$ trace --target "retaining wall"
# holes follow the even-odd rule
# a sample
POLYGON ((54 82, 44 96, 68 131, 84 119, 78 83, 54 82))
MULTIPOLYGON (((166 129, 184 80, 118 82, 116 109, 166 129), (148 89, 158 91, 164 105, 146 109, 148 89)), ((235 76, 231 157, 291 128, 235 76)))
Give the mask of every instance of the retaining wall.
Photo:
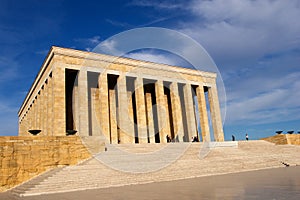
POLYGON ((273 143, 274 143, 278 145, 289 144, 296 145, 300 145, 300 134, 277 134, 277 135, 266 138, 264 138, 262 139, 273 143))
POLYGON ((8 189, 42 173, 48 170, 59 166, 72 165, 76 164, 79 162, 92 156, 82 143, 80 137, 76 136, 5 136, 0 138, 0 192, 8 189))

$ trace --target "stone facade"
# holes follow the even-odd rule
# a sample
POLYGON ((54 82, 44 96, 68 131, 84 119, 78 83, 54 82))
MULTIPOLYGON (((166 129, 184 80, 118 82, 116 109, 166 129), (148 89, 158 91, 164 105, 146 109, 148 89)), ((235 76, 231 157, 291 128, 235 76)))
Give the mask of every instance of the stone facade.
POLYGON ((62 136, 66 134, 66 130, 77 130, 80 136, 99 136, 104 137, 107 143, 167 143, 167 135, 176 142, 189 142, 193 136, 197 136, 203 141, 209 141, 212 136, 217 141, 223 141, 224 137, 219 104, 215 73, 205 72, 184 68, 131 59, 56 47, 52 47, 41 68, 18 113, 19 119, 19 136, 29 135, 28 130, 33 129, 41 130, 40 135, 49 136, 62 136), (212 130, 210 130, 208 115, 211 116, 212 130))
POLYGON ((80 161, 91 157, 91 155, 84 144, 83 146, 80 136, 45 136, 41 137, 37 136, 34 137, 30 136, 8 136, 6 137, 0 137, 0 192, 8 189, 40 174, 45 171, 59 166, 72 165, 76 164, 80 161))

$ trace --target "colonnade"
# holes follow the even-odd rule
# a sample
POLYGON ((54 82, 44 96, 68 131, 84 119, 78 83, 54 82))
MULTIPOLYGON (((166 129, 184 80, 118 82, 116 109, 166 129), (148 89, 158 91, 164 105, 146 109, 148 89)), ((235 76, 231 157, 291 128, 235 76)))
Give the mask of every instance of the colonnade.
POLYGON ((59 67, 54 67, 49 73, 43 76, 41 81, 36 85, 35 89, 32 88, 30 95, 26 103, 26 99, 25 98, 26 107, 23 107, 22 113, 19 117, 19 135, 30 135, 29 130, 42 130, 38 135, 57 136, 62 136, 66 134, 66 109, 65 86, 66 86, 65 79, 65 68, 59 67))
POLYGON ((197 136, 203 141, 211 141, 210 134, 208 112, 207 107, 210 113, 214 140, 219 141, 224 140, 217 90, 215 84, 207 86, 202 83, 196 84, 177 82, 164 81, 163 79, 149 79, 142 76, 129 76, 125 73, 111 74, 104 72, 99 73, 89 72, 85 69, 78 71, 78 79, 74 82, 73 99, 73 109, 74 121, 73 128, 79 131, 80 136, 97 136, 104 135, 108 143, 167 143, 167 135, 175 142, 186 142, 190 141, 192 137, 197 136))
POLYGON ((22 120, 19 128, 23 135, 28 134, 29 129, 30 130, 43 130, 42 134, 45 135, 51 135, 52 133, 52 103, 53 102, 48 99, 52 99, 52 77, 49 77, 33 99, 31 103, 22 120))
POLYGON ((166 143, 168 138, 175 142, 189 142, 191 138, 196 136, 203 141, 223 141, 224 137, 216 81, 216 73, 204 72, 172 66, 135 60, 56 47, 52 47, 24 101, 18 113, 19 119, 19 135, 29 135, 28 131, 34 129, 41 130, 40 135, 48 135, 59 136, 66 135, 67 130, 76 130, 79 136, 105 136, 106 142, 115 144, 120 143, 166 143))

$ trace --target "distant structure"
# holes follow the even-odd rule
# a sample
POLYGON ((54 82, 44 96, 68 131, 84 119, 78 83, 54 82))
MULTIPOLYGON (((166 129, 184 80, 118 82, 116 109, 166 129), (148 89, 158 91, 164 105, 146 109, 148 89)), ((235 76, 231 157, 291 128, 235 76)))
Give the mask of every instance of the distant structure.
POLYGON ((23 136, 30 135, 29 130, 41 130, 39 135, 56 136, 66 135, 66 130, 76 130, 79 136, 101 136, 109 143, 115 144, 120 143, 166 143, 168 134, 173 142, 188 142, 196 135, 202 141, 210 141, 210 131, 213 131, 214 141, 225 141, 221 119, 215 73, 205 72, 184 68, 131 59, 75 50, 66 48, 52 47, 47 56, 22 105, 18 113, 19 119, 19 135, 23 136), (210 130, 209 125, 208 110, 210 113, 213 130, 210 130))

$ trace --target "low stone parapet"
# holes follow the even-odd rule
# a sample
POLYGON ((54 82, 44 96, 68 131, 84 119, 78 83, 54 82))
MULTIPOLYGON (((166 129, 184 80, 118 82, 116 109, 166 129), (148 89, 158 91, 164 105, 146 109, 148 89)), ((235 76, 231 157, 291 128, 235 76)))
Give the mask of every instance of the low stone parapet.
POLYGON ((300 145, 300 134, 279 134, 277 135, 265 138, 262 138, 262 140, 263 140, 274 143, 278 145, 290 144, 293 145, 300 145))
POLYGON ((236 147, 237 149, 238 145, 238 141, 225 141, 223 142, 210 142, 204 143, 205 145, 205 147, 213 148, 222 147, 236 147))
POLYGON ((78 136, 6 136, 4 137, 0 137, 0 192, 8 189, 32 178, 50 169, 60 166, 73 165, 92 156, 91 155, 78 136))

